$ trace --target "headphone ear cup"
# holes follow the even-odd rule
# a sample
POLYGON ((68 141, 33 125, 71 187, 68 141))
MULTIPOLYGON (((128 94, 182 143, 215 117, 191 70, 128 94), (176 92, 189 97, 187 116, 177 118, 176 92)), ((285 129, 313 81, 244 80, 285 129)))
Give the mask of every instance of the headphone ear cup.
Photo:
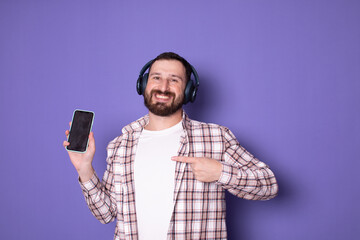
POLYGON ((142 77, 140 75, 137 80, 136 89, 138 94, 141 95, 142 95, 142 90, 141 92, 142 86, 141 85, 142 81, 142 77))
POLYGON ((190 101, 193 102, 195 101, 197 94, 197 89, 194 85, 194 88, 192 92, 192 95, 190 101))
POLYGON ((147 86, 148 78, 149 74, 147 73, 145 73, 142 79, 142 94, 146 93, 145 92, 146 86, 147 86))
POLYGON ((184 93, 184 104, 187 104, 190 100, 192 103, 195 99, 196 95, 196 90, 194 84, 192 80, 189 80, 186 86, 184 93))
POLYGON ((137 81, 137 91, 139 95, 143 95, 145 91, 148 79, 148 73, 146 73, 142 76, 139 76, 139 77, 137 81))

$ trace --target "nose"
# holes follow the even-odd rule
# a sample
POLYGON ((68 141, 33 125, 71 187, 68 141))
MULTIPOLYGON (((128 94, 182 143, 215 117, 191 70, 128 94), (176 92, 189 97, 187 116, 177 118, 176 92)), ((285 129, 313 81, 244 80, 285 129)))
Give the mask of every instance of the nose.
POLYGON ((160 89, 163 93, 164 92, 169 90, 169 81, 167 79, 163 79, 160 83, 159 86, 159 91, 160 89))

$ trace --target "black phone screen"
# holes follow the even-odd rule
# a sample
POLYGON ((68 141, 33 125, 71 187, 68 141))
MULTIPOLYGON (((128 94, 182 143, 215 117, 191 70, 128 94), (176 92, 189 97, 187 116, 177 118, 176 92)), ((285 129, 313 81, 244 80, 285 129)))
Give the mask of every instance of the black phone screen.
POLYGON ((68 142, 71 144, 67 146, 67 150, 81 152, 85 152, 87 149, 88 141, 88 137, 91 130, 94 116, 94 113, 92 112, 80 110, 75 110, 73 117, 69 135, 68 142))

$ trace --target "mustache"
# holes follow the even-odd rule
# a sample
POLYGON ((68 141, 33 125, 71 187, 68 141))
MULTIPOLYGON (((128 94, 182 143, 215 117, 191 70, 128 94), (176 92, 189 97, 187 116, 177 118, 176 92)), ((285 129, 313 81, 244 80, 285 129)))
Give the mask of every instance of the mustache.
POLYGON ((150 93, 151 97, 152 96, 155 94, 160 94, 175 98, 175 93, 168 91, 152 90, 150 93))

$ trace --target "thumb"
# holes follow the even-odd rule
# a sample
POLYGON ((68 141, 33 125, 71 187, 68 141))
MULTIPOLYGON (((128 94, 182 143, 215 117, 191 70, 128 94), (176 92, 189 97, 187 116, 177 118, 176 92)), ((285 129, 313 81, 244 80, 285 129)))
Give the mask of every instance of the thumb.
POLYGON ((95 141, 94 134, 92 131, 89 135, 89 147, 94 148, 95 146, 95 141))

